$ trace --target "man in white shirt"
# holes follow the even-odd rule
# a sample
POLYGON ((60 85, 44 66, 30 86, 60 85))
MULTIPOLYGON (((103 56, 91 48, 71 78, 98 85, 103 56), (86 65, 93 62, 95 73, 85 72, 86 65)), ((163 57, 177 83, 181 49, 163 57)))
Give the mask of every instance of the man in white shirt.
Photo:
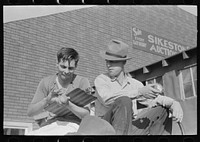
MULTIPOLYGON (((170 98, 165 96, 159 95, 160 91, 155 88, 155 84, 145 86, 139 81, 133 78, 126 74, 124 70, 124 66, 127 60, 132 59, 128 56, 127 58, 129 46, 123 42, 118 40, 111 40, 108 45, 106 50, 100 52, 101 57, 106 60, 107 73, 102 74, 96 77, 94 82, 96 89, 96 91, 98 98, 95 105, 95 115, 102 118, 110 123, 114 127, 116 134, 121 135, 134 134, 137 128, 132 126, 132 120, 137 117, 138 111, 136 103, 136 100, 149 107, 159 105, 167 107, 172 109, 172 115, 176 118, 177 122, 181 121, 183 116, 183 112, 181 107, 179 103, 170 98)), ((153 111, 156 112, 155 108, 153 111)))

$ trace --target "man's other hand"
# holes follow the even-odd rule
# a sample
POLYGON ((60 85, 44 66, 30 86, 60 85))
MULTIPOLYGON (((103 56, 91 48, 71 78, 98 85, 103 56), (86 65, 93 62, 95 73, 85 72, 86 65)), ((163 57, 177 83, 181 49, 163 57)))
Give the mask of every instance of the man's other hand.
POLYGON ((141 95, 145 97, 145 98, 152 99, 157 97, 159 95, 157 94, 161 92, 159 90, 154 88, 155 86, 156 85, 158 84, 148 84, 150 85, 147 85, 139 89, 138 88, 139 95, 141 95))
POLYGON ((170 113, 169 117, 173 117, 174 118, 176 122, 181 122, 183 118, 183 111, 181 106, 179 102, 175 101, 174 101, 170 108, 172 112, 173 113, 170 113))

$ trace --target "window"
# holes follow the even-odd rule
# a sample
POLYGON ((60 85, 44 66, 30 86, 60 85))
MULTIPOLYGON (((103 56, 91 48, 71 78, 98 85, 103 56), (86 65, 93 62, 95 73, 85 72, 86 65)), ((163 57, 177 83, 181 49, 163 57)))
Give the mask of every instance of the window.
POLYGON ((146 80, 146 85, 149 84, 157 83, 162 85, 163 87, 163 83, 162 76, 158 76, 160 77, 156 77, 146 80))
POLYGON ((4 128, 4 135, 24 135, 25 133, 25 129, 13 128, 4 128))
POLYGON ((30 131, 32 130, 32 123, 28 123, 16 122, 4 122, 4 126, 3 129, 4 135, 25 135, 30 131))
POLYGON ((179 71, 179 76, 180 84, 181 92, 183 99, 192 98, 190 97, 195 97, 197 92, 197 66, 193 66, 193 67, 186 68, 182 70, 179 71))

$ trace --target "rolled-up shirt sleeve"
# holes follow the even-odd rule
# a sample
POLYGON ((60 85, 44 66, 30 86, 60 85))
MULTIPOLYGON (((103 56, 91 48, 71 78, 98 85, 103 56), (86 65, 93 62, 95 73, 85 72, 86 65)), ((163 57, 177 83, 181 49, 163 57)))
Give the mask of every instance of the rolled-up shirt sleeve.
POLYGON ((138 90, 139 89, 145 86, 140 82, 135 80, 134 86, 137 88, 133 89, 129 92, 130 94, 130 96, 128 97, 132 98, 139 97, 140 94, 138 90))
POLYGON ((34 104, 40 101, 47 96, 47 92, 48 93, 45 87, 44 83, 44 79, 42 79, 39 84, 33 98, 31 102, 31 104, 34 104))
MULTIPOLYGON (((85 91, 89 88, 91 87, 89 80, 87 78, 83 77, 80 81, 79 88, 85 91)), ((91 107, 91 103, 88 104, 83 107, 89 111, 90 111, 91 107)))
POLYGON ((148 99, 144 100, 146 99, 142 100, 143 99, 139 100, 140 103, 149 107, 151 107, 159 105, 169 108, 170 108, 175 100, 169 97, 161 95, 159 95, 154 99, 148 99))
POLYGON ((113 96, 112 93, 111 87, 109 85, 103 78, 97 77, 94 82, 96 89, 96 90, 98 94, 104 102, 112 96, 113 96))
POLYGON ((137 97, 138 95, 138 89, 143 87, 143 84, 140 82, 134 79, 129 79, 127 83, 128 84, 126 84, 122 86, 119 85, 119 88, 115 88, 118 86, 112 84, 105 76, 101 75, 97 77, 94 82, 96 89, 96 90, 98 94, 105 103, 112 103, 112 101, 121 96, 127 96, 133 99, 137 97))
POLYGON ((85 90, 91 87, 88 79, 86 78, 82 78, 80 82, 80 87, 79 85, 80 89, 85 90))
POLYGON ((155 99, 154 101, 158 104, 164 106, 165 107, 169 107, 167 108, 171 107, 172 103, 173 105, 174 99, 171 98, 166 96, 158 95, 155 99))

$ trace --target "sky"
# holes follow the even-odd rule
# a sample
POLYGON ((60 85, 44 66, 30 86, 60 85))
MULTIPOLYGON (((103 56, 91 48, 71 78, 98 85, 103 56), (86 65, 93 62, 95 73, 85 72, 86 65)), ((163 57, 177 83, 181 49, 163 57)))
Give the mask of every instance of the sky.
MULTIPOLYGON (((54 5, 56 6, 51 5, 47 6, 42 6, 42 5, 40 6, 3 6, 3 23, 5 23, 13 21, 25 19, 30 18, 38 17, 52 14, 64 12, 77 9, 91 7, 96 6, 94 5, 79 5, 81 6, 75 5, 63 5, 65 6, 59 5, 54 5)), ((183 9, 184 10, 197 16, 197 6, 187 5, 188 6, 180 5, 178 7, 183 9)))
POLYGON ((197 16, 197 6, 191 6, 193 5, 189 6, 179 5, 178 7, 196 16, 197 16))
POLYGON ((79 5, 74 6, 70 5, 71 6, 67 5, 63 6, 59 5, 55 6, 51 5, 47 6, 42 6, 43 5, 39 6, 4 6, 3 9, 3 23, 19 20, 30 18, 32 18, 42 16, 58 13, 64 12, 72 10, 74 10, 82 8, 92 7, 94 5, 89 5, 81 6, 83 5, 77 6, 79 5))

